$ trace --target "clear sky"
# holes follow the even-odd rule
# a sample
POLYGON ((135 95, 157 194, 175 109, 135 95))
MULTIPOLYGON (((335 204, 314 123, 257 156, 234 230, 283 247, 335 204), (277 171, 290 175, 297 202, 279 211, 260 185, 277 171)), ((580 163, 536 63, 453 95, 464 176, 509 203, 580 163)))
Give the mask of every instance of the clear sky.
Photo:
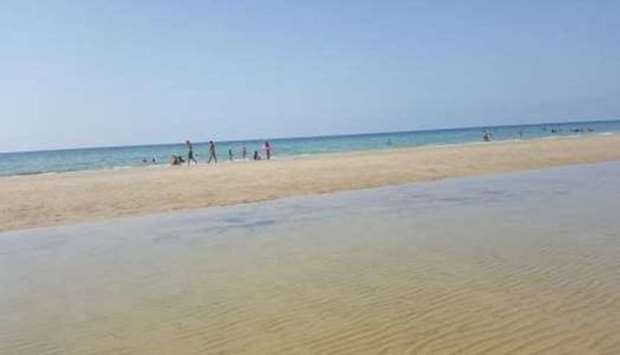
POLYGON ((620 1, 339 1, 335 0, 291 1, 162 1, 100 0, 48 1, 3 0, 0 11, 0 151, 90 146, 180 142, 189 137, 197 141, 424 129, 480 125, 620 118, 620 1))

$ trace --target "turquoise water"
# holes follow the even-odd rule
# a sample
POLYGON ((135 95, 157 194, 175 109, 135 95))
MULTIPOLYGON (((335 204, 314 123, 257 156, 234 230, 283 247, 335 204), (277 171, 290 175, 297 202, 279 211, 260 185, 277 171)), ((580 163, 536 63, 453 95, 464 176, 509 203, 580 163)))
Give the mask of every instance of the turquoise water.
MULTIPOLYGON (((363 150, 435 145, 458 144, 480 142, 483 130, 489 130, 496 141, 516 139, 527 139, 560 136, 620 133, 620 120, 612 121, 578 122, 451 129, 386 133, 296 138, 272 139, 274 159, 324 153, 332 153, 363 150)), ((168 163, 172 154, 186 156, 186 148, 182 142, 178 144, 132 146, 10 153, 0 153, 0 176, 22 175, 119 168, 145 165, 143 159, 151 161, 154 157, 159 165, 168 163)), ((242 147, 246 147, 250 157, 255 149, 261 151, 263 140, 217 142, 218 157, 220 161, 228 161, 228 150, 232 149, 236 159, 240 159, 242 147)), ((194 147, 199 162, 204 163, 208 155, 208 144, 195 142, 194 147)))

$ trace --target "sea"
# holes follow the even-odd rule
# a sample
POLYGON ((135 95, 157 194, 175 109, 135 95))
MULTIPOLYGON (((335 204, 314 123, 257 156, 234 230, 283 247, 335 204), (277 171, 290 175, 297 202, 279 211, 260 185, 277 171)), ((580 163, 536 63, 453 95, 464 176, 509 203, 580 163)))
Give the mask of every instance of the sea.
MULTIPOLYGON (((272 149, 274 159, 285 159, 320 154, 409 147, 475 144, 482 142, 483 132, 488 131, 492 134, 493 142, 574 136, 619 134, 620 130, 620 120, 607 120, 603 121, 592 121, 464 128, 344 135, 269 139, 272 149)), ((187 156, 184 141, 177 144, 167 144, 88 148, 40 151, 0 153, 0 176, 50 174, 90 170, 119 169, 142 166, 160 167, 168 165, 172 155, 187 156)), ((250 140, 222 141, 216 142, 219 162, 229 162, 229 149, 233 154, 233 162, 242 161, 242 150, 245 146, 248 159, 257 151, 264 156, 262 149, 264 138, 250 140)), ((194 142, 194 150, 199 163, 204 163, 208 157, 208 142, 194 142)))

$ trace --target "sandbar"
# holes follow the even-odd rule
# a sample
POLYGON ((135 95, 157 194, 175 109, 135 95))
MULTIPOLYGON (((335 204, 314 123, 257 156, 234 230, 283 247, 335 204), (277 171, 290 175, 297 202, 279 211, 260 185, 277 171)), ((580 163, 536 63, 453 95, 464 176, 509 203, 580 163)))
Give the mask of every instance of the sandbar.
POLYGON ((302 158, 252 162, 222 163, 216 166, 199 165, 190 167, 137 168, 30 176, 0 177, 0 231, 12 230, 105 219, 112 217, 147 214, 270 200, 284 197, 316 194, 434 180, 450 177, 492 174, 565 165, 620 160, 620 135, 546 139, 435 147, 407 148, 318 155, 302 158))

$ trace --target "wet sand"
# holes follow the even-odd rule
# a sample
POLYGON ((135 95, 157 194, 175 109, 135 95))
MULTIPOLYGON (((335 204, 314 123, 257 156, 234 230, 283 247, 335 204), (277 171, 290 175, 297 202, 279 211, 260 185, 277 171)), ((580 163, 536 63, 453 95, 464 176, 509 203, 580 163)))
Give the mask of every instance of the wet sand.
POLYGON ((118 216, 137 215, 276 199, 281 197, 307 195, 439 179, 448 177, 480 175, 573 164, 620 160, 620 135, 554 139, 542 139, 518 142, 387 150, 314 156, 301 159, 221 164, 216 167, 203 165, 193 167, 137 168, 118 171, 104 171, 0 178, 0 231, 94 220, 118 216))
POLYGON ((10 354, 518 354, 620 354, 620 167, 620 163, 604 163, 494 176, 447 179, 442 181, 215 208, 187 212, 115 219, 87 224, 0 233, 0 354, 10 354))

